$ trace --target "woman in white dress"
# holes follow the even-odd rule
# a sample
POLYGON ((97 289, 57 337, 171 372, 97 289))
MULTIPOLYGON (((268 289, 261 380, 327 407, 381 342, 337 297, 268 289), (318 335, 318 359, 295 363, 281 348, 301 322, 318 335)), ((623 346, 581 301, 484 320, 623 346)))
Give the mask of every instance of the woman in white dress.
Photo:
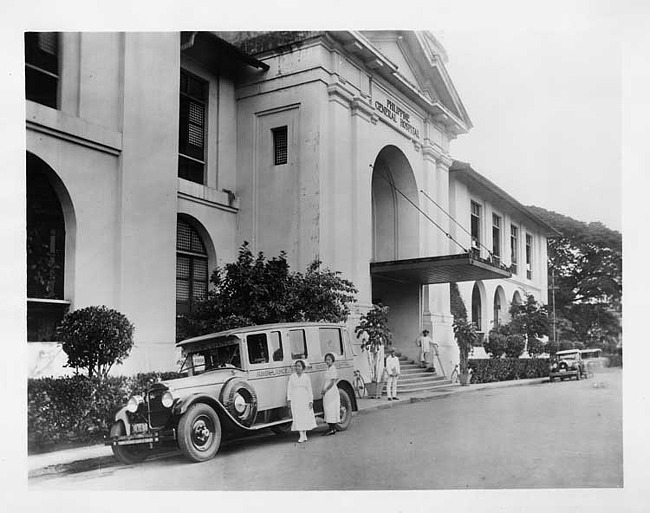
POLYGON ((293 420, 291 428, 292 431, 298 431, 300 435, 298 442, 302 443, 307 441, 306 431, 316 428, 316 423, 313 410, 313 395, 310 377, 304 371, 306 367, 302 360, 297 360, 294 365, 295 372, 290 376, 287 389, 287 395, 288 405, 291 410, 293 420))
POLYGON ((328 431, 323 435, 331 435, 336 434, 336 424, 340 422, 340 396, 338 391, 337 382, 338 378, 336 366, 334 365, 335 357, 333 353, 327 353, 325 356, 325 361, 328 367, 325 373, 322 394, 323 398, 324 420, 328 423, 329 427, 328 431))

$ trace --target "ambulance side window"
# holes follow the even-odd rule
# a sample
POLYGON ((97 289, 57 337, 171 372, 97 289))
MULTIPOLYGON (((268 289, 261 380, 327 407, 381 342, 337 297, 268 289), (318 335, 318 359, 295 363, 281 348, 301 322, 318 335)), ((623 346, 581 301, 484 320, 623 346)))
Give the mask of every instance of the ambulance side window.
POLYGON ((268 363, 269 359, 269 355, 267 343, 267 337, 265 333, 258 333, 258 334, 247 335, 248 356, 250 364, 257 364, 268 363))
POLYGON ((272 331, 270 334, 270 345, 273 362, 282 361, 284 358, 282 345, 281 334, 279 331, 272 331))
POLYGON ((291 357, 293 360, 298 359, 305 359, 308 355, 306 343, 305 332, 302 328, 297 330, 289 330, 289 336, 291 351, 291 357))

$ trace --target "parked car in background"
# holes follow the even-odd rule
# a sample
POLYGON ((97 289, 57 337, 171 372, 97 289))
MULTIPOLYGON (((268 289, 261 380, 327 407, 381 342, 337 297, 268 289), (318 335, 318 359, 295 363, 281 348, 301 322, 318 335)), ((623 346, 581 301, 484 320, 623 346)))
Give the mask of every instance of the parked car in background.
POLYGON ((338 385, 341 402, 341 421, 337 426, 339 430, 347 429, 358 406, 352 385, 354 379, 353 350, 346 327, 338 324, 312 323, 287 323, 246 327, 192 338, 178 343, 183 355, 181 371, 186 377, 152 384, 142 395, 133 396, 117 414, 106 444, 111 446, 116 457, 127 464, 145 460, 155 446, 167 443, 176 444, 188 459, 195 462, 208 460, 216 456, 223 436, 236 437, 270 428, 277 433, 288 432, 292 420, 287 405, 287 386, 293 363, 298 359, 305 361, 314 393, 314 411, 318 417, 323 412, 321 392, 326 368, 323 355, 331 352, 335 355, 339 378, 338 385))
POLYGON ((600 367, 604 365, 603 359, 601 355, 602 351, 601 349, 585 349, 581 351, 581 358, 584 363, 587 377, 593 377, 595 372, 595 368, 600 367))
POLYGON ((567 350, 559 351, 552 356, 550 360, 550 373, 549 375, 551 383, 556 378, 562 380, 574 377, 578 380, 587 376, 585 364, 582 358, 582 351, 578 349, 567 350))

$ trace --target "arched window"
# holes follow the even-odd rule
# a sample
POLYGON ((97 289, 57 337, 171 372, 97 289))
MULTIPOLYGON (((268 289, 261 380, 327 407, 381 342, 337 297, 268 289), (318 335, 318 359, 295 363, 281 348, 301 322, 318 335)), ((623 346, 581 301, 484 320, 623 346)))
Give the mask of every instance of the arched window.
POLYGON ((65 228, 63 211, 57 195, 48 178, 35 159, 29 159, 27 177, 27 298, 54 299, 64 299, 65 228))
POLYGON ((177 314, 189 313, 195 309, 197 301, 203 300, 207 296, 208 284, 208 255, 202 240, 196 230, 184 220, 178 218, 177 227, 177 254, 176 277, 176 294, 177 314))
POLYGON ((482 310, 481 295, 477 284, 474 284, 472 295, 472 305, 471 309, 472 313, 472 320, 476 325, 478 330, 482 332, 482 325, 481 312, 482 310))
POLYGON ((501 321, 501 317, 500 317, 502 306, 500 292, 499 288, 495 291, 494 300, 494 328, 496 329, 501 321))

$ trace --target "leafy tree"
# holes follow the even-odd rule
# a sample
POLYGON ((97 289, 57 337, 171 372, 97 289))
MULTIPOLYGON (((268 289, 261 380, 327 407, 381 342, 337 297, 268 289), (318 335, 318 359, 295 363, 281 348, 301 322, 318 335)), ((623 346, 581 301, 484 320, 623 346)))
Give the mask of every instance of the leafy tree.
POLYGON ((533 358, 535 358, 545 352, 545 346, 541 340, 537 338, 533 337, 527 341, 527 351, 529 355, 533 358))
POLYGON ((622 235, 599 222, 585 223, 564 215, 533 206, 529 208, 548 223, 561 232, 562 236, 549 239, 548 244, 549 268, 549 285, 555 284, 555 306, 559 337, 584 341, 587 346, 603 346, 615 344, 621 333, 620 319, 622 290, 622 235), (560 326, 560 319, 566 319, 570 323, 560 326))
POLYGON ((559 350, 562 351, 568 350, 575 349, 574 343, 571 341, 564 340, 559 342, 559 350))
POLYGON ((388 316, 389 308, 380 304, 373 304, 372 308, 367 312, 361 316, 359 324, 355 328, 355 333, 359 336, 363 331, 368 334, 367 345, 390 345, 392 342, 392 334, 388 326, 388 316))
POLYGON ((459 348, 460 358, 459 366, 460 368, 461 384, 462 384, 469 372, 468 364, 469 356, 473 349, 479 337, 475 324, 471 322, 468 322, 466 318, 459 317, 454 319, 453 328, 454 334, 459 348))
POLYGON ((467 311, 463 300, 460 294, 457 283, 451 281, 450 286, 450 308, 451 312, 455 319, 467 319, 467 311))
POLYGON ((284 252, 268 261, 262 252, 254 257, 246 241, 241 247, 236 261, 214 269, 210 279, 213 286, 206 299, 199 303, 195 311, 189 314, 179 316, 177 320, 177 340, 206 333, 221 331, 243 326, 280 322, 318 321, 331 322, 344 322, 349 314, 349 306, 355 299, 356 290, 353 283, 340 277, 340 273, 321 268, 321 261, 312 261, 305 273, 291 272, 284 252))
POLYGON ((509 324, 509 329, 512 334, 520 334, 525 336, 527 340, 537 339, 549 335, 550 330, 547 307, 539 304, 532 294, 526 294, 525 300, 521 305, 514 302, 511 303, 509 311, 511 320, 509 324))
POLYGON ((66 366, 70 367, 86 369, 89 377, 98 376, 102 378, 106 377, 112 366, 116 363, 122 363, 132 349, 134 327, 123 314, 105 306, 91 306, 76 310, 66 314, 57 330, 57 337, 62 343, 62 348, 69 358, 66 366))

